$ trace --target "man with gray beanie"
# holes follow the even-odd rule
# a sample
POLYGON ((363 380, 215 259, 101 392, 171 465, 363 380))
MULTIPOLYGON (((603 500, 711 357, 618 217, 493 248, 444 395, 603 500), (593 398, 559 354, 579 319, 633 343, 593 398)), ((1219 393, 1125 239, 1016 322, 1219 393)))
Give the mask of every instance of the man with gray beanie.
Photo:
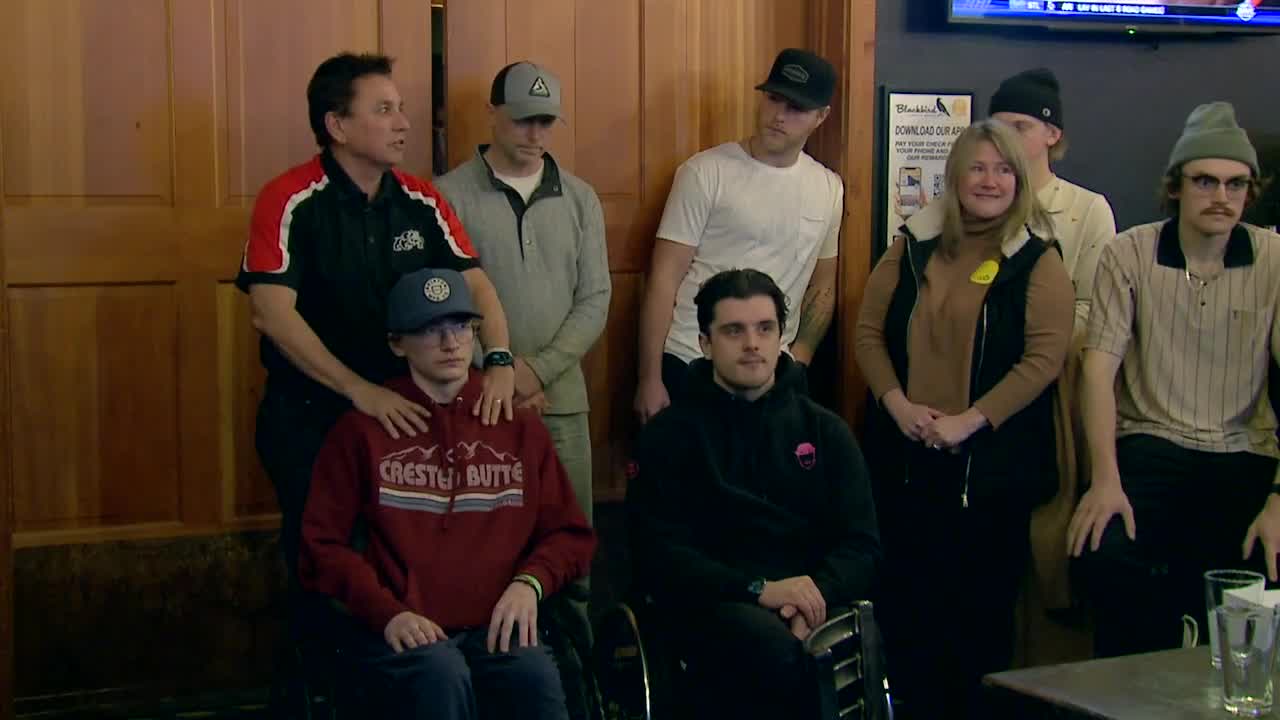
POLYGON ((1092 484, 1079 503, 1068 532, 1068 551, 1082 560, 1077 564, 1095 612, 1095 651, 1100 657, 1178 647, 1184 614, 1206 626, 1203 572, 1216 568, 1265 569, 1273 583, 1277 579, 1276 558, 1280 545, 1280 480, 1277 476, 1277 418, 1267 397, 1269 368, 1280 354, 1280 235, 1240 222, 1245 206, 1257 198, 1260 174, 1256 152, 1229 103, 1211 102, 1193 110, 1170 156, 1162 187, 1169 219, 1125 230, 1103 252, 1097 273, 1085 347, 1082 391, 1092 484))

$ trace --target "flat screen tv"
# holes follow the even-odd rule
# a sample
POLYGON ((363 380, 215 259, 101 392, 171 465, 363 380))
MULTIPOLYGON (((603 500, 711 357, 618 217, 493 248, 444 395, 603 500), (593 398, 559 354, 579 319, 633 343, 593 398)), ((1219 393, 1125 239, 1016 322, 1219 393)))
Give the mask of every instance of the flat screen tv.
POLYGON ((1258 32, 1280 33, 1280 0, 1125 0, 1121 2, 1086 2, 1078 0, 946 0, 949 5, 949 19, 953 22, 1027 24, 1066 29, 1135 33, 1189 32, 1220 32, 1235 33, 1258 32))

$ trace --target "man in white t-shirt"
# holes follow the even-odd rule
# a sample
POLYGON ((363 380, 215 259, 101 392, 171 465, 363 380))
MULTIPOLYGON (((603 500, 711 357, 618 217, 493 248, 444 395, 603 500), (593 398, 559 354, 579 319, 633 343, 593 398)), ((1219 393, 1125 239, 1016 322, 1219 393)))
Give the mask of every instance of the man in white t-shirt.
POLYGON ((843 184, 839 177, 802 151, 806 141, 828 116, 836 75, 829 62, 808 51, 787 48, 778 55, 766 81, 757 87, 761 94, 754 135, 744 140, 725 143, 695 155, 678 168, 656 237, 639 330, 639 380, 634 408, 643 423, 680 396, 687 364, 702 355, 693 300, 702 282, 723 270, 749 267, 767 273, 785 293, 799 320, 787 327, 782 346, 798 361, 807 366, 830 323, 835 303, 837 240, 843 214, 843 184))

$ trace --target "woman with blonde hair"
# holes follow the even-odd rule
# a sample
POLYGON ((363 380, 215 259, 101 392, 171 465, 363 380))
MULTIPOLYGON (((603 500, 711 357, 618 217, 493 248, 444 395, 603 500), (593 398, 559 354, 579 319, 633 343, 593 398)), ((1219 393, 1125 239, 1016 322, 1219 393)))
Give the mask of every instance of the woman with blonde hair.
POLYGON ((886 562, 883 610, 886 643, 905 715, 913 718, 978 717, 979 680, 985 673, 1006 669, 1012 660, 1014 605, 1028 553, 1028 526, 1031 509, 1055 494, 1056 466, 1051 390, 1064 362, 1072 332, 1074 291, 1053 239, 1037 237, 1029 228, 1050 227, 1030 185, 1027 164, 1017 132, 997 120, 983 120, 969 127, 956 141, 946 164, 946 193, 911 218, 870 276, 856 328, 856 358, 873 394, 863 447, 872 473, 886 562))

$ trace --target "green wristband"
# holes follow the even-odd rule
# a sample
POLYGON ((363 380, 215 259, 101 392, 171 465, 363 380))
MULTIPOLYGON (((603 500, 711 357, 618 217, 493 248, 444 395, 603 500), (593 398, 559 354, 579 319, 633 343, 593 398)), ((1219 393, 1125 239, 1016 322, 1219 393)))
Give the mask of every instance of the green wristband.
POLYGON ((515 581, 525 583, 534 589, 539 601, 543 600, 543 589, 539 580, 531 574, 525 573, 517 574, 513 579, 515 581))

